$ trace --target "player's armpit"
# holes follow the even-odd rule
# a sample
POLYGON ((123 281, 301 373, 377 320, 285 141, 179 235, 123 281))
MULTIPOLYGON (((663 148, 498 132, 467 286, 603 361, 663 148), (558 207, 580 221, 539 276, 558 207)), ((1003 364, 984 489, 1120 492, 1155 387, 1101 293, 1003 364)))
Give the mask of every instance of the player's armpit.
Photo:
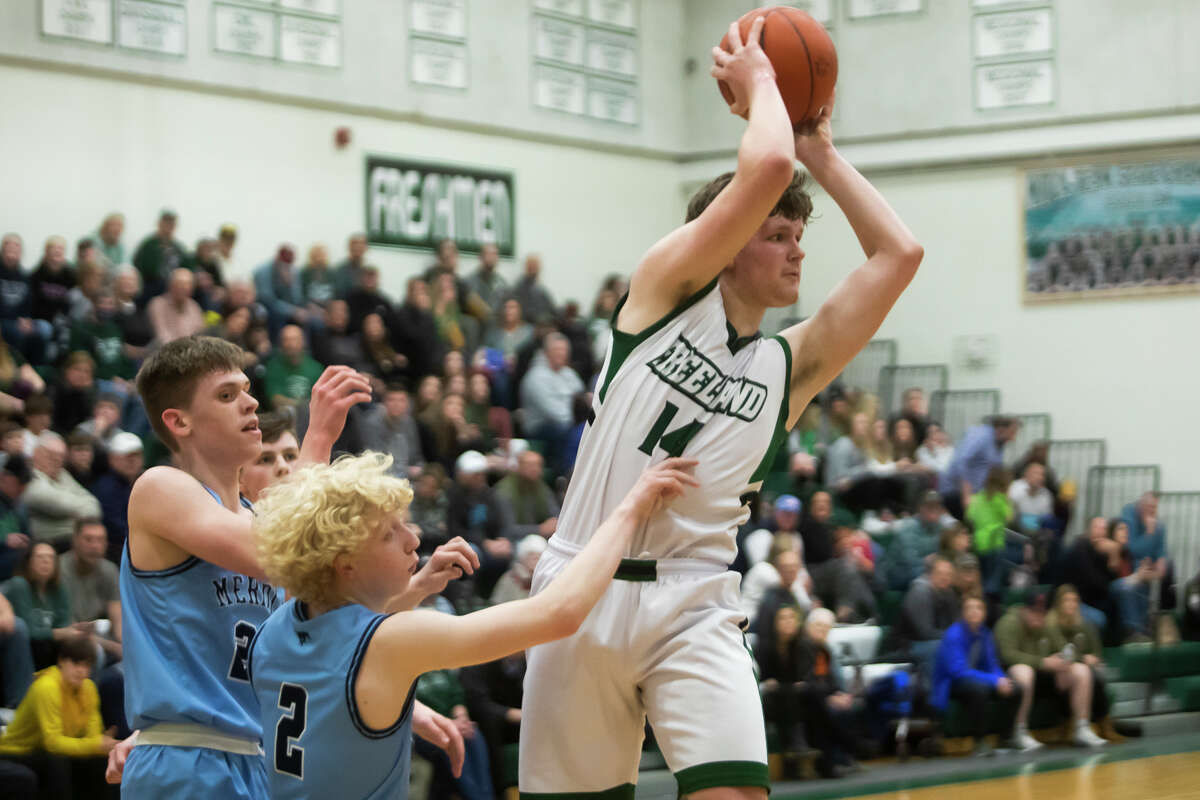
POLYGON ((132 564, 138 570, 159 570, 172 568, 194 556, 218 566, 258 578, 266 578, 258 564, 253 542, 250 514, 231 511, 216 501, 196 479, 181 470, 168 467, 155 467, 143 474, 134 485, 129 502, 129 545, 132 564))

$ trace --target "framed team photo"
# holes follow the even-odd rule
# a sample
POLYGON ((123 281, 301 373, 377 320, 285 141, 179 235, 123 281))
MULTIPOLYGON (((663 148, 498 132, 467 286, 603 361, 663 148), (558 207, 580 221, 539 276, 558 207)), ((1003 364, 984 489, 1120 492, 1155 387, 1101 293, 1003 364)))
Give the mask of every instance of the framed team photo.
POLYGON ((1024 200, 1025 241, 1024 298, 1027 303, 1143 295, 1162 295, 1200 292, 1200 159, 1168 159, 1137 163, 1100 163, 1029 170, 1026 174, 1024 200))

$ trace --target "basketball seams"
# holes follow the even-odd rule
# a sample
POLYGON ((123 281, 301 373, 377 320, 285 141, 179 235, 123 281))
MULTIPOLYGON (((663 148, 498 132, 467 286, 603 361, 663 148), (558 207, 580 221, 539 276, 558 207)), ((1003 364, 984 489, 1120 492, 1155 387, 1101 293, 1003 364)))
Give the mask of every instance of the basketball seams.
POLYGON ((812 59, 811 53, 806 40, 803 34, 796 26, 788 15, 781 12, 780 14, 792 29, 803 46, 806 58, 808 62, 808 74, 810 81, 810 86, 809 99, 806 104, 805 109, 804 120, 813 116, 813 111, 812 106, 815 93, 815 82, 816 78, 815 69, 812 59))

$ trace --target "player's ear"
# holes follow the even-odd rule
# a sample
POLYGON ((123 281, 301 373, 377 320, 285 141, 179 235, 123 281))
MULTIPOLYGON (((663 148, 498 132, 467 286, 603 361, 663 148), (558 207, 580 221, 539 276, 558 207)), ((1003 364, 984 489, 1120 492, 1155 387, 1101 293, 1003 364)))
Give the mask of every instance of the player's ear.
POLYGON ((352 557, 346 553, 339 553, 335 557, 332 565, 335 575, 345 580, 351 579, 354 575, 355 569, 352 557))
POLYGON ((175 408, 167 408, 162 413, 161 418, 170 433, 177 439, 183 438, 191 434, 192 430, 190 416, 185 411, 175 408))

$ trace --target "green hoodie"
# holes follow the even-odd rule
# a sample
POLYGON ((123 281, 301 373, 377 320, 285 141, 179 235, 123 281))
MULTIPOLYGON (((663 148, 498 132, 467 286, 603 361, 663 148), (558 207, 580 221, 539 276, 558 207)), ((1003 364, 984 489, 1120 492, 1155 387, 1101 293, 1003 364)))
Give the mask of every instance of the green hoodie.
POLYGON ((1007 666, 1023 664, 1039 669, 1044 658, 1057 654, 1062 650, 1058 638, 1047 624, 1037 631, 1027 627, 1022 616, 1024 606, 1014 606, 1009 609, 995 626, 994 635, 1000 660, 1007 666))

